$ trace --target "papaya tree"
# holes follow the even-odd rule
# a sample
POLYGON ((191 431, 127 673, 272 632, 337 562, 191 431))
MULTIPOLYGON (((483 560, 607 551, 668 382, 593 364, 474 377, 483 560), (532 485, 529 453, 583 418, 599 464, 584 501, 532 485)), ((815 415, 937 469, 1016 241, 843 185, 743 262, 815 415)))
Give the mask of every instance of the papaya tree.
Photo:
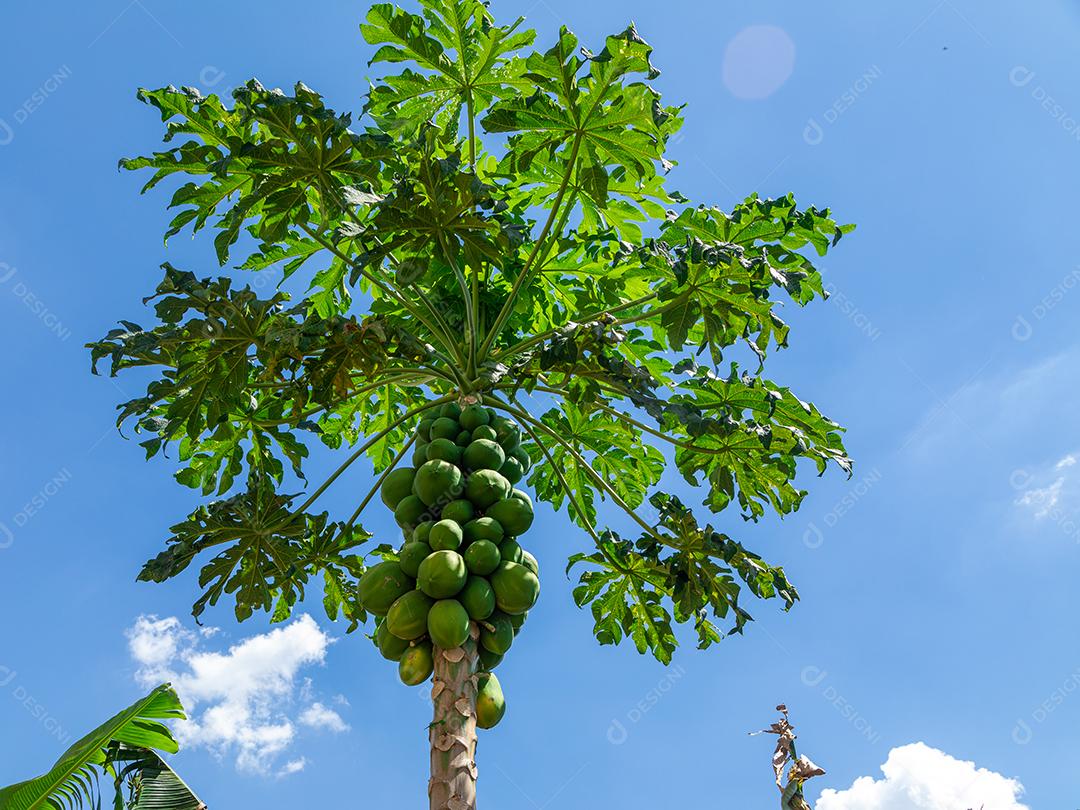
POLYGON ((164 151, 120 161, 123 168, 150 171, 144 190, 170 183, 175 214, 164 236, 212 228, 217 261, 236 272, 205 278, 167 263, 152 300, 156 324, 146 328, 128 320, 91 346, 94 364, 108 360, 112 374, 138 366, 151 378, 144 395, 120 405, 118 424, 132 424, 149 458, 175 448, 178 481, 207 500, 173 527, 162 552, 144 566, 139 578, 161 583, 200 561, 195 617, 225 598, 241 621, 262 610, 283 621, 314 586, 330 617, 367 632, 407 683, 433 682, 431 807, 461 809, 475 805, 475 729, 499 722, 505 703, 494 669, 539 596, 540 571, 524 546, 536 499, 563 513, 581 532, 582 548, 569 558, 577 606, 590 608, 600 644, 631 643, 667 664, 678 643, 679 624, 705 649, 750 622, 743 592, 791 607, 799 596, 781 568, 765 561, 669 491, 663 475, 670 467, 702 493, 704 514, 738 514, 749 521, 797 510, 806 493, 794 483, 800 460, 850 471, 839 425, 763 374, 769 352, 787 346, 789 329, 776 310, 786 298, 801 306, 826 295, 814 262, 851 230, 823 209, 752 196, 730 210, 694 205, 667 185, 667 145, 683 124, 682 107, 667 105, 650 83, 658 76, 651 48, 632 25, 588 48, 565 27, 539 44, 521 20, 501 25, 480 0, 421 0, 418 14, 383 3, 371 8, 360 31, 389 73, 371 85, 359 118, 333 111, 303 83, 288 93, 250 81, 224 99, 188 88, 140 89, 138 98, 158 110, 166 129, 164 151), (326 480, 307 483, 311 447, 320 444, 344 456, 326 480), (373 537, 363 521, 383 505, 394 511, 402 542, 373 537), (351 515, 318 511, 319 498, 334 485, 358 492, 351 515), (354 466, 364 458, 374 472, 370 486, 356 485, 354 466))

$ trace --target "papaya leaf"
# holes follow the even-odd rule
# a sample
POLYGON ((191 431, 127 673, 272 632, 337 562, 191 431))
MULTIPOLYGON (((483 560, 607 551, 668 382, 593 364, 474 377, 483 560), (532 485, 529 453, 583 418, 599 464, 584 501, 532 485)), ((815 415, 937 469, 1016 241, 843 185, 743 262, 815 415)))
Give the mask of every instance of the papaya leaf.
POLYGON ((793 486, 798 458, 811 459, 820 475, 831 461, 850 475, 852 464, 843 448, 841 427, 822 415, 812 404, 801 401, 790 392, 766 380, 739 374, 733 363, 729 377, 722 379, 705 370, 681 382, 665 407, 662 424, 684 440, 676 449, 675 462, 686 479, 696 484, 698 473, 707 476, 711 490, 706 502, 715 513, 721 511, 736 496, 745 516, 755 520, 763 514, 767 503, 781 516, 796 510, 807 493, 793 486))
POLYGON ((772 567, 724 534, 698 524, 691 511, 674 496, 658 492, 649 499, 660 515, 655 532, 644 533, 635 545, 609 531, 602 534, 597 553, 572 555, 566 572, 580 564, 588 565, 572 594, 578 607, 591 606, 595 634, 600 644, 615 644, 629 636, 640 653, 649 652, 666 665, 678 644, 671 624, 693 622, 699 648, 704 650, 724 637, 712 619, 732 618, 734 622, 727 634, 740 633, 752 618, 739 604, 741 582, 758 599, 782 598, 785 609, 790 609, 799 597, 781 568, 772 567))
POLYGON ((575 566, 582 563, 590 564, 599 570, 587 570, 580 575, 579 584, 573 591, 573 597, 579 608, 590 604, 594 621, 594 633, 601 644, 617 644, 626 637, 630 637, 639 653, 651 652, 661 663, 668 664, 678 643, 671 625, 671 616, 661 600, 666 580, 665 572, 652 561, 634 552, 632 544, 611 532, 605 532, 600 539, 597 551, 591 554, 580 553, 570 556, 567 573, 575 566))
POLYGON ((349 129, 351 118, 328 111, 320 96, 298 82, 293 96, 267 90, 254 79, 234 91, 235 106, 227 109, 216 96, 204 97, 193 89, 139 90, 139 99, 157 108, 168 125, 165 141, 183 135, 197 138, 151 156, 120 160, 122 169, 154 168, 155 172, 143 190, 149 189, 169 175, 180 173, 201 178, 183 185, 174 194, 169 207, 182 207, 166 234, 166 239, 190 224, 195 232, 217 215, 215 244, 219 260, 224 266, 245 225, 262 244, 258 258, 251 256, 241 266, 266 266, 266 258, 297 244, 289 229, 306 225, 314 218, 329 219, 341 216, 342 187, 358 183, 378 183, 382 160, 392 156, 391 139, 381 134, 354 134, 349 129))
POLYGON ((210 551, 214 554, 199 572, 199 585, 204 591, 193 606, 192 615, 197 619, 226 594, 234 597, 236 618, 242 622, 257 610, 272 612, 275 622, 287 619, 295 602, 301 598, 312 574, 323 571, 337 583, 338 591, 326 604, 333 620, 341 609, 354 626, 364 617, 354 597, 355 579, 364 571, 361 561, 352 552, 371 536, 357 529, 330 523, 325 513, 317 516, 289 509, 295 496, 275 493, 267 482, 251 481, 247 490, 231 498, 201 506, 186 519, 173 527, 165 550, 145 564, 138 578, 143 581, 163 582, 180 574, 203 552, 210 551))
POLYGON ((368 64, 414 62, 423 72, 405 68, 372 88, 365 110, 388 132, 415 131, 430 120, 456 124, 458 115, 463 108, 473 117, 488 107, 496 99, 518 91, 526 86, 521 77, 523 66, 515 53, 533 42, 535 31, 517 31, 524 18, 508 26, 497 26, 481 0, 424 0, 424 16, 412 14, 388 4, 373 5, 360 31, 369 44, 381 46, 368 64))
MULTIPOLYGON (((640 506, 644 501, 649 488, 658 482, 665 465, 662 453, 656 448, 640 441, 636 431, 616 418, 602 413, 593 413, 568 402, 561 407, 548 410, 540 420, 570 444, 606 482, 623 501, 633 508, 640 506)), ((575 480, 594 490, 591 477, 579 470, 581 465, 573 454, 559 443, 550 448, 555 464, 565 473, 569 469, 575 480)), ((552 472, 541 465, 534 474, 540 477, 550 476, 552 472)))
MULTIPOLYGON (((521 240, 514 218, 504 215, 505 204, 499 206, 494 196, 496 189, 479 181, 474 173, 461 169, 461 157, 455 153, 438 158, 431 145, 426 143, 416 160, 415 173, 403 177, 388 196, 381 201, 368 229, 379 234, 379 244, 366 246, 365 258, 370 264, 394 253, 409 257, 404 262, 425 267, 431 263, 419 257, 439 255, 444 263, 461 264, 466 260, 500 262, 521 240)), ((399 261, 398 278, 403 285, 414 284, 420 277, 411 272, 402 279, 399 261)), ((360 276, 358 266, 351 277, 354 284, 360 276)))
MULTIPOLYGON (((308 315, 304 306, 286 308, 287 298, 282 292, 263 300, 247 288, 236 290, 228 279, 202 280, 169 266, 154 298, 161 325, 149 331, 129 322, 91 346, 94 365, 108 358, 112 375, 128 367, 155 366, 163 369, 162 377, 149 383, 146 394, 121 405, 118 425, 135 419, 136 431, 154 436, 143 443, 149 455, 165 452, 170 443, 178 442, 180 461, 186 464, 176 474, 178 482, 208 494, 225 494, 247 469, 283 483, 287 465, 300 479, 309 450, 300 436, 309 431, 331 446, 340 446, 340 429, 323 432, 306 417, 319 413, 323 419, 339 418, 348 410, 351 414, 351 441, 377 426, 382 416, 402 414, 377 392, 362 401, 350 399, 357 374, 394 376, 394 366, 414 361, 419 350, 411 336, 374 319, 363 325, 339 316, 308 315)), ((398 430, 370 451, 377 464, 385 464, 390 446, 400 440, 404 430, 398 430)), ((408 389, 398 402, 415 405, 422 401, 417 389, 408 389)))

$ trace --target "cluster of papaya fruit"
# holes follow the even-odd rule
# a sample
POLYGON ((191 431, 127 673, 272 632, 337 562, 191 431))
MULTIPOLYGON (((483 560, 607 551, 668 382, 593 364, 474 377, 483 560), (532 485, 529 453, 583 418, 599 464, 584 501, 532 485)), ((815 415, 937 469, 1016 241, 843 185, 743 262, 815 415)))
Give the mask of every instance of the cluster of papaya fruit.
POLYGON ((474 622, 479 629, 477 725, 487 729, 498 723, 506 709, 501 687, 492 670, 500 663, 539 596, 538 561, 517 541, 533 524, 533 503, 528 494, 514 487, 531 467, 531 460, 520 444, 520 430, 514 422, 477 403, 462 407, 452 401, 418 424, 412 467, 395 469, 384 478, 380 493, 406 538, 394 558, 370 568, 359 581, 359 597, 365 609, 379 618, 374 639, 384 658, 398 662, 400 679, 411 686, 424 683, 432 676, 436 649, 452 650, 465 644, 474 622))

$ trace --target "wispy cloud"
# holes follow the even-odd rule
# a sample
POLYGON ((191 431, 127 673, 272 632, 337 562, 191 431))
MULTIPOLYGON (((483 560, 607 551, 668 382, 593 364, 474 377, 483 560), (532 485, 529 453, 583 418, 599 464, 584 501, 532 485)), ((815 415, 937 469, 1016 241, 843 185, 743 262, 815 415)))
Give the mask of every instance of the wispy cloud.
POLYGON ((1017 500, 1017 504, 1032 508, 1036 518, 1044 518, 1050 515, 1054 508, 1058 505, 1065 482, 1065 477, 1060 477, 1047 487, 1027 489, 1017 500))
POLYGON ((1020 782, 984 768, 978 768, 974 762, 960 760, 920 742, 892 749, 881 769, 884 778, 876 779, 871 776, 860 777, 846 790, 823 789, 819 800, 814 806, 819 810, 961 810, 965 808, 982 808, 986 810, 1029 810, 1028 806, 1020 803, 1024 788, 1020 782))
MULTIPOLYGON (((214 633, 198 634, 186 628, 176 617, 141 616, 127 632, 131 654, 138 667, 136 678, 143 687, 166 681, 173 682, 191 718, 177 725, 177 737, 188 747, 205 747, 221 758, 233 758, 238 771, 272 775, 278 758, 295 743, 297 723, 312 729, 342 732, 349 728, 338 713, 311 699, 314 691, 309 677, 300 682, 299 673, 306 668, 322 664, 332 641, 309 616, 302 615, 290 624, 244 640, 221 652, 203 649, 214 633), (307 704, 296 715, 296 704, 307 704)), ((275 772, 284 776, 302 770, 307 761, 302 757, 292 759, 275 772)))
POLYGON ((300 756, 300 758, 289 761, 279 769, 276 775, 282 777, 294 774, 303 771, 307 764, 306 758, 300 756))
POLYGON ((929 405, 902 442, 903 450, 922 461, 950 456, 975 454, 998 458, 1045 438, 1045 424, 1055 424, 1060 432, 1066 432, 1080 428, 1080 422, 1070 405, 1080 374, 1080 345, 1022 368, 997 366, 991 361, 972 368, 972 375, 962 384, 949 388, 926 382, 922 371, 906 366, 916 384, 926 391, 929 405))
POLYGON ((1076 468, 1077 456, 1073 452, 1051 463, 1035 469, 1018 469, 1011 475, 1011 483, 1018 493, 1014 503, 1033 517, 1036 523, 1050 521, 1058 523, 1067 529, 1069 524, 1075 524, 1075 518, 1080 511, 1080 468, 1076 468))

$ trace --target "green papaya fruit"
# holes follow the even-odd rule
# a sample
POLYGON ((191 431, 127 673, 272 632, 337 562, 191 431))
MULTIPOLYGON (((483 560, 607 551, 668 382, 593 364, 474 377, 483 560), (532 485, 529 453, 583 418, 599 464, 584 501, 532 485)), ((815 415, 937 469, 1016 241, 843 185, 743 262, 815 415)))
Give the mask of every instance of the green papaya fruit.
POLYGON ((500 543, 505 536, 505 532, 501 524, 494 519, 486 516, 469 521, 463 528, 464 539, 469 543, 473 543, 479 540, 487 540, 496 544, 500 543))
POLYGON ((462 527, 456 521, 444 519, 439 521, 433 525, 430 531, 429 544, 434 551, 445 550, 457 550, 461 545, 463 537, 462 527))
POLYGON ((514 636, 513 627, 507 615, 497 611, 481 625, 480 636, 480 645, 491 652, 501 655, 505 655, 512 645, 514 636))
POLYGON ((500 611, 510 614, 521 614, 531 609, 538 599, 540 591, 540 583, 537 575, 524 566, 513 562, 503 561, 490 577, 490 581, 496 596, 496 603, 500 611))
POLYGON ((440 438, 445 438, 453 440, 461 430, 459 423, 454 419, 446 417, 439 417, 432 425, 430 431, 430 437, 432 442, 440 438))
POLYGON ((486 509, 486 516, 497 520, 502 526, 507 535, 514 536, 521 536, 531 527, 534 520, 534 514, 531 502, 515 497, 509 497, 496 502, 486 509))
POLYGON ((419 590, 413 590, 403 595, 393 603, 387 614, 386 621, 389 632, 401 639, 412 640, 419 638, 425 634, 427 629, 427 615, 435 600, 419 590))
POLYGON ((425 504, 431 506, 454 499, 462 492, 463 477, 461 471, 456 465, 440 460, 426 461, 417 471, 413 483, 413 494, 425 504))
POLYGON ((524 471, 519 461, 513 457, 507 457, 503 465, 499 469, 500 474, 508 480, 512 485, 517 483, 524 477, 524 471))
POLYGON ((491 541, 482 539, 471 542, 465 549, 463 555, 468 570, 472 573, 483 577, 493 573, 502 561, 499 546, 491 541))
POLYGON ((436 602, 429 612, 427 622, 428 635, 435 646, 444 649, 453 649, 462 645, 468 637, 470 624, 469 614, 459 601, 455 599, 445 599, 436 602))
POLYGON ((412 646, 404 652, 399 662, 399 677, 405 685, 415 686, 427 681, 433 673, 434 667, 433 649, 430 642, 425 642, 412 646))
POLYGON ((417 580, 418 587, 422 592, 435 599, 444 599, 455 596, 464 587, 468 574, 463 558, 454 550, 440 550, 432 553, 420 564, 417 580))
POLYGON ((414 468, 417 468, 427 461, 427 450, 428 444, 417 443, 414 447, 412 458, 412 463, 414 468))
POLYGON ((506 539, 500 546, 500 551, 501 561, 507 561, 521 564, 523 561, 523 549, 517 541, 512 539, 506 539))
POLYGON ((520 446, 512 451, 508 454, 521 464, 524 473, 526 473, 532 468, 532 460, 528 453, 523 447, 520 446))
POLYGON ((483 425, 473 430, 471 436, 473 441, 483 439, 491 441, 495 441, 497 435, 494 430, 494 429, 487 425, 483 425))
POLYGON ((505 477, 493 469, 476 470, 470 474, 465 484, 465 495, 477 508, 485 509, 498 501, 510 496, 513 491, 512 487, 505 477))
POLYGON ((475 508, 470 500, 464 499, 458 499, 451 502, 444 506, 441 512, 441 519, 452 520, 463 526, 475 517, 475 508))
POLYGON ((463 451, 453 440, 445 438, 438 438, 427 445, 427 460, 442 460, 456 465, 460 463, 463 451))
POLYGON ((384 621, 380 623, 376 632, 376 642, 379 650, 383 657, 392 661, 400 661, 403 654, 409 647, 409 642, 399 638, 390 633, 387 623, 384 621))
POLYGON ((465 466, 471 470, 490 470, 497 471, 505 461, 505 454, 502 448, 495 442, 488 439, 475 439, 465 449, 462 456, 462 460, 465 466))
POLYGON ((480 405, 469 405, 461 411, 459 422, 464 429, 473 430, 481 426, 487 425, 489 421, 489 415, 486 409, 480 405))
POLYGON ((516 423, 508 417, 503 415, 497 415, 490 423, 500 436, 508 435, 518 429, 516 423))
POLYGON ((539 567, 537 559, 530 553, 523 550, 521 563, 539 578, 539 567))
POLYGON ((456 402, 448 402, 441 407, 440 412, 440 417, 448 418, 458 422, 462 413, 462 407, 456 402))
POLYGON ((401 500, 394 512, 395 519, 400 527, 407 532, 413 532, 418 524, 425 520, 428 508, 416 495, 410 495, 401 500))
POLYGON ((457 597, 468 614, 470 618, 478 621, 486 619, 491 616, 495 609, 495 601, 494 592, 486 579, 482 576, 470 575, 465 586, 457 597))
POLYGON ((358 597, 364 609, 376 615, 385 615, 397 599, 415 587, 410 578, 397 562, 388 561, 379 564, 369 569, 362 575, 358 584, 358 597))
POLYGON ((463 430, 457 436, 455 440, 456 444, 463 449, 471 443, 472 439, 471 431, 463 430))
POLYGON ((478 649, 479 663, 479 667, 481 671, 489 672, 499 665, 505 656, 493 653, 481 647, 478 649))
POLYGON ((408 467, 396 469, 389 473, 383 481, 380 491, 381 500, 390 510, 395 510, 400 501, 411 494, 413 479, 415 475, 415 469, 408 467))
POLYGON ((427 543, 429 538, 431 529, 434 524, 432 520, 424 520, 415 526, 409 538, 411 541, 427 543))
POLYGON ((410 577, 414 578, 418 575, 419 565, 425 558, 431 554, 432 550, 428 543, 412 541, 405 544, 399 552, 399 564, 402 571, 410 577))
POLYGON ((513 453, 518 447, 520 443, 520 431, 517 425, 511 420, 505 417, 497 417, 492 426, 496 433, 496 440, 508 455, 513 453))
POLYGON ((506 707, 504 695, 500 684, 496 676, 490 672, 485 672, 478 675, 477 684, 477 701, 476 710, 478 727, 484 729, 490 729, 497 725, 505 715, 506 707))

